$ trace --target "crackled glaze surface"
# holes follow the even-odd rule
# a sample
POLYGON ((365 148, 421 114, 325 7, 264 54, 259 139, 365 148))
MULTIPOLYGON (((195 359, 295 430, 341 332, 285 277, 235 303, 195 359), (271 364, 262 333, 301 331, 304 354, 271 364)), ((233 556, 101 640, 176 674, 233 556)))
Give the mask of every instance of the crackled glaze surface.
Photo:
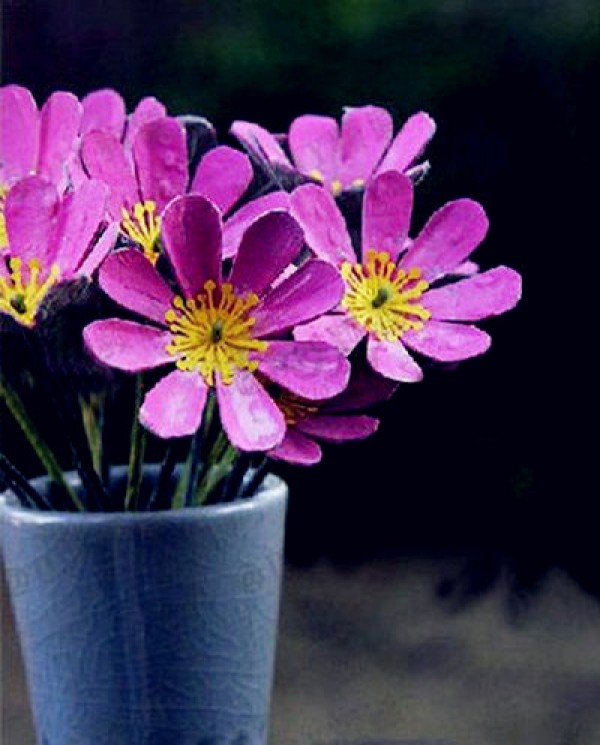
POLYGON ((259 496, 248 502, 165 513, 66 516, 4 507, 2 525, 3 552, 24 655, 40 745, 266 745, 278 610, 286 491, 285 484, 273 479, 259 496))

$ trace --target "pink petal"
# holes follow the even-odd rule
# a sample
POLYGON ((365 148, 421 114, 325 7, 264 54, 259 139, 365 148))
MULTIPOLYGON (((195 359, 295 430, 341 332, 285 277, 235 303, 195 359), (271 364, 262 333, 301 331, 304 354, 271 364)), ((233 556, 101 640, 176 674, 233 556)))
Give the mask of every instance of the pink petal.
POLYGON ((149 430, 161 438, 185 437, 194 434, 200 426, 208 392, 208 388, 202 377, 196 373, 175 370, 159 381, 147 394, 140 410, 140 422, 149 430))
POLYGON ((284 211, 275 211, 262 216, 252 223, 244 234, 236 257, 234 261, 232 272, 229 280, 238 291, 262 294, 292 262, 299 254, 304 242, 304 236, 301 228, 291 215, 284 211))
POLYGON ((98 130, 114 136, 119 142, 122 138, 125 124, 126 111, 124 101, 116 91, 109 89, 101 89, 92 92, 82 99, 83 113, 81 127, 81 135, 86 134, 91 131, 98 130))
POLYGON ((273 135, 259 125, 243 121, 235 121, 232 125, 230 129, 231 134, 239 140, 248 150, 253 155, 261 162, 265 162, 272 166, 279 166, 292 171, 293 167, 283 150, 273 135))
POLYGON ((193 297, 202 291, 207 280, 212 280, 220 286, 221 278, 221 218, 218 210, 210 201, 199 195, 188 195, 174 199, 163 214, 162 225, 162 234, 166 251, 179 283, 186 297, 193 297))
POLYGON ((140 129, 146 124, 157 119, 163 118, 167 115, 165 106, 154 97, 145 97, 140 101, 131 115, 129 116, 126 129, 125 141, 126 147, 131 147, 140 129))
POLYGON ((370 335, 367 344, 367 359, 374 370, 387 378, 401 382, 419 382, 423 376, 421 368, 413 359, 400 341, 392 342, 382 341, 370 335))
POLYGON ((200 161, 190 188, 190 193, 198 193, 210 199, 224 214, 228 212, 247 190, 253 180, 253 171, 251 163, 248 157, 242 153, 227 146, 220 146, 208 152, 200 161))
POLYGON ((61 273, 64 278, 71 275, 79 268, 104 218, 108 192, 107 186, 100 181, 90 180, 83 184, 76 191, 68 193, 61 202, 57 220, 54 226, 51 241, 53 257, 52 261, 56 262, 61 268, 61 273))
POLYGON ((282 441, 286 428, 284 416, 262 386, 249 371, 241 370, 236 373, 231 384, 224 384, 218 377, 217 382, 217 397, 222 424, 229 439, 236 448, 243 451, 261 451, 270 450, 282 441))
POLYGON ((99 361, 111 367, 129 372, 139 372, 174 362, 174 357, 165 350, 172 337, 170 332, 127 320, 115 319, 94 321, 84 329, 84 340, 87 347, 99 361))
POLYGON ((322 457, 322 452, 320 447, 317 443, 300 433, 293 427, 288 427, 282 443, 267 453, 270 458, 284 461, 298 465, 307 466, 313 465, 319 462, 322 457))
POLYGON ((68 183, 67 163, 77 145, 82 113, 82 107, 77 98, 70 93, 58 91, 52 94, 41 109, 39 141, 38 166, 38 173, 54 183, 62 192, 68 183))
POLYGON ((341 392, 347 385, 350 373, 350 364, 341 352, 326 343, 318 342, 270 341, 267 350, 259 356, 259 371, 269 379, 305 399, 316 400, 329 398, 341 392))
POLYGON ((329 191, 315 184, 306 184, 295 189, 291 196, 291 211, 302 227, 305 235, 306 243, 319 258, 338 266, 345 261, 356 262, 356 256, 352 247, 350 236, 343 216, 336 204, 333 196, 329 191))
POLYGON ((249 225, 262 215, 276 209, 289 209, 290 199, 289 195, 283 191, 275 191, 253 200, 234 212, 225 222, 223 228, 223 259, 231 258, 236 255, 241 240, 249 225))
POLYGON ((405 268, 418 267, 426 280, 431 281, 451 272, 465 260, 483 240, 487 232, 489 223, 484 210, 478 203, 468 199, 460 199, 446 204, 432 216, 401 260, 400 265, 405 268))
POLYGON ((409 178, 397 172, 389 171, 374 178, 366 188, 363 202, 362 237, 362 253, 364 258, 368 249, 389 253, 391 260, 396 261, 399 253, 403 248, 408 235, 413 203, 413 185, 409 178))
POLYGON ((159 213, 175 197, 185 193, 188 181, 187 154, 186 138, 183 126, 175 118, 165 117, 149 122, 141 127, 133 143, 133 154, 136 165, 142 199, 155 201, 159 213))
POLYGON ((102 265, 99 275, 99 282, 104 292, 120 305, 160 324, 165 324, 165 314, 171 306, 174 295, 165 281, 141 252, 134 249, 124 249, 109 255, 102 265))
POLYGON ((345 189, 356 185, 356 181, 366 182, 371 176, 375 168, 381 159, 392 138, 393 130, 393 123, 390 114, 383 108, 372 106, 365 106, 347 109, 342 119, 341 132, 341 163, 340 178, 345 189))
POLYGON ((345 287, 343 280, 335 268, 325 262, 317 260, 308 260, 295 273, 275 287, 252 312, 257 321, 253 333, 258 337, 265 336, 286 330, 319 316, 336 306, 343 296, 345 287))
POLYGON ((403 340, 407 346, 423 355, 442 362, 454 362, 482 354, 490 347, 491 340, 488 334, 473 326, 430 320, 424 326, 420 332, 411 331, 404 333, 403 340))
POLYGON ((81 149, 81 155, 84 166, 90 177, 104 182, 110 189, 108 209, 112 218, 120 221, 122 217, 122 208, 131 209, 140 199, 137 183, 122 145, 114 135, 101 131, 92 131, 83 138, 81 149))
POLYGON ((335 119, 323 116, 305 115, 294 120, 291 125, 288 139, 290 150, 296 166, 301 173, 319 178, 329 186, 335 179, 339 179, 339 151, 340 145, 338 124, 335 119))
POLYGON ((398 388, 398 383, 376 373, 367 365, 354 365, 351 378, 348 387, 340 394, 327 402, 319 409, 323 413, 334 413, 360 410, 387 400, 393 395, 398 388))
POLYGON ((474 321, 501 314, 514 307, 521 296, 521 278, 518 272, 503 266, 496 268, 427 292, 423 298, 423 304, 432 314, 433 318, 445 320, 474 321))
POLYGON ((423 152, 436 131, 436 125, 433 119, 424 112, 419 112, 408 119, 396 136, 376 173, 382 173, 389 170, 404 172, 423 152))
POLYGON ((55 186, 39 176, 28 176, 17 182, 8 192, 4 210, 10 250, 10 254, 25 261, 32 258, 39 259, 44 266, 52 258, 51 233, 59 210, 60 202, 55 186))
POLYGON ((353 318, 346 314, 337 314, 333 313, 322 316, 308 323, 296 327, 293 332, 295 340, 302 341, 322 341, 334 346, 348 356, 366 334, 365 329, 355 322, 353 318))
POLYGON ((99 267, 116 245, 120 227, 119 223, 114 222, 109 224, 91 250, 77 271, 77 276, 91 276, 99 267))
POLYGON ((39 118, 38 111, 34 98, 28 90, 20 86, 14 85, 8 85, 0 88, 0 182, 7 184, 32 172, 36 167, 38 148, 39 118))
POLYGON ((296 428, 303 434, 330 442, 342 442, 367 438, 376 431, 379 425, 379 420, 369 416, 361 415, 342 416, 338 415, 326 415, 319 414, 297 421, 296 428))

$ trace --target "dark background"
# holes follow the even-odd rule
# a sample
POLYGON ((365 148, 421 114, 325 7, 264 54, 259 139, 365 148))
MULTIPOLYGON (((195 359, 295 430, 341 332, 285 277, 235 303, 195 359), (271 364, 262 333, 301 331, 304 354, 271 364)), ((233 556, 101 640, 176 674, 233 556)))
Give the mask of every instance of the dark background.
MULTIPOLYGON (((599 7, 595 0, 308 0, 239 0, 232 2, 102 0, 8 0, 4 5, 2 79, 30 87, 40 104, 53 89, 64 88, 81 95, 95 88, 113 86, 122 92, 131 108, 142 95, 155 94, 174 113, 201 113, 216 125, 224 143, 233 118, 257 121, 273 131, 285 132, 292 118, 305 112, 339 116, 342 105, 379 104, 392 110, 397 126, 410 114, 424 108, 438 121, 438 132, 426 154, 434 168, 417 193, 414 233, 443 202, 465 195, 481 201, 491 218, 491 234, 474 257, 486 268, 505 263, 523 273, 524 297, 515 312, 483 324, 494 340, 491 352, 452 371, 431 371, 421 385, 405 386, 385 408, 380 433, 367 442, 328 449, 323 464, 310 470, 279 468, 292 487, 287 553, 292 563, 309 564, 324 555, 345 566, 383 556, 417 553, 471 556, 467 590, 487 589, 501 565, 510 564, 519 588, 534 587, 550 566, 562 566, 590 591, 599 591, 597 524, 594 520, 597 398, 594 387, 596 326, 592 324, 598 245, 597 231, 586 225, 598 209, 593 157, 596 153, 599 7)), ((5 449, 31 474, 36 467, 23 441, 6 428, 5 449)))

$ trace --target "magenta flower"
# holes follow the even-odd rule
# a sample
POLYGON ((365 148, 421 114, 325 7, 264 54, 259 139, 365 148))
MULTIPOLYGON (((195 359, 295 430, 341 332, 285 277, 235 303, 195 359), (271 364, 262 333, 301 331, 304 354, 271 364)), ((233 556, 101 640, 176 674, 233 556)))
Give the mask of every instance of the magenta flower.
MULTIPOLYGON (((162 117, 139 126, 129 154, 126 145, 113 134, 103 131, 92 131, 84 136, 81 153, 83 164, 90 177, 102 180, 111 189, 107 208, 112 219, 121 221, 122 234, 142 249, 146 257, 155 264, 160 253, 160 214, 171 199, 189 192, 207 196, 227 217, 254 179, 250 160, 244 154, 226 146, 217 147, 204 155, 188 188, 188 155, 184 128, 175 118, 162 117)), ((256 217, 274 208, 289 207, 289 196, 282 192, 273 192, 247 204, 236 212, 226 221, 223 239, 223 253, 226 258, 235 254, 244 231, 256 217)))
POLYGON ((55 186, 39 176, 29 176, 17 182, 11 189, 6 200, 5 211, 8 246, 0 261, 0 312, 9 316, 23 326, 34 327, 39 307, 51 289, 60 283, 92 274, 113 246, 116 239, 117 225, 110 226, 97 241, 96 237, 104 217, 107 192, 105 185, 97 181, 91 181, 61 198, 55 186))
POLYGON ((259 125, 243 121, 234 121, 231 131, 257 159, 275 170, 299 173, 324 185, 335 196, 346 190, 363 187, 373 176, 388 170, 406 172, 420 156, 435 132, 435 123, 426 113, 420 112, 409 118, 393 139, 393 119, 385 109, 373 105, 346 109, 341 121, 341 129, 335 119, 323 116, 306 115, 296 118, 291 124, 287 139, 291 160, 275 137, 259 125))
POLYGON ((222 424, 232 444, 243 451, 269 450, 282 441, 286 428, 284 416, 254 373, 308 399, 323 399, 339 393, 348 383, 349 363, 337 349, 321 342, 300 342, 281 339, 282 334, 300 323, 316 317, 337 305, 343 293, 343 283, 337 271, 324 261, 310 260, 292 276, 273 287, 274 282, 304 246, 301 228, 286 211, 274 211, 260 217, 245 232, 227 281, 222 279, 222 224, 220 212, 209 200, 196 194, 175 199, 164 212, 161 237, 180 289, 175 293, 152 266, 136 250, 126 249, 109 255, 100 272, 100 284, 107 294, 123 306, 145 318, 145 324, 116 318, 94 322, 84 330, 85 342, 97 358, 106 364, 132 373, 170 364, 176 367, 147 393, 139 415, 144 426, 162 438, 187 436, 198 430, 209 391, 215 388, 222 424))
POLYGON ((323 455, 318 441, 329 443, 340 443, 354 440, 365 439, 378 429, 379 419, 356 412, 388 399, 397 388, 397 384, 365 370, 354 372, 347 388, 340 395, 325 401, 308 401, 281 389, 275 396, 277 404, 284 414, 287 426, 286 434, 281 444, 268 453, 269 457, 300 465, 310 466, 318 463, 323 455))
POLYGON ((491 344, 490 336, 470 323, 508 311, 518 302, 521 292, 521 278, 517 272, 504 266, 468 276, 477 266, 465 262, 487 233, 488 221, 483 208, 474 201, 463 199, 448 203, 432 216, 414 242, 408 239, 414 189, 409 178, 396 172, 387 172, 375 177, 365 190, 362 212, 362 239, 361 260, 357 261, 343 217, 329 192, 315 185, 302 185, 292 195, 292 213, 303 227, 307 243, 317 256, 339 267, 346 284, 345 295, 339 307, 331 314, 296 329, 295 337, 300 340, 324 340, 335 344, 347 354, 366 336, 367 340, 367 357, 372 367, 382 375, 397 381, 412 382, 422 379, 422 370, 408 350, 442 362, 454 362, 482 354, 491 344), (468 275, 455 282, 457 271, 468 275))

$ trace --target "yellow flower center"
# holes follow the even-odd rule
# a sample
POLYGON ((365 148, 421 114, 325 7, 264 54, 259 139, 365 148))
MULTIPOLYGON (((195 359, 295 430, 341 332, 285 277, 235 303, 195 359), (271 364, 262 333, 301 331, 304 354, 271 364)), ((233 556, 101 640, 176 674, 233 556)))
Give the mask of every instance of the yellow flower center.
POLYGON ((314 406, 314 401, 310 403, 292 393, 285 390, 280 390, 282 391, 274 396, 277 405, 284 415, 286 424, 293 425, 299 421, 305 419, 309 416, 318 412, 318 406, 314 406))
POLYGON ((176 364, 179 369, 187 371, 197 370, 209 385, 214 385, 215 372, 219 373, 221 380, 227 384, 232 383, 236 369, 255 371, 259 361, 250 359, 251 352, 265 352, 268 346, 267 342, 254 339, 251 330, 257 320, 248 313, 259 301, 258 296, 252 293, 243 298, 236 296, 230 283, 224 283, 217 294, 215 281, 209 280, 204 285, 204 291, 193 298, 185 300, 178 296, 173 301, 173 308, 167 311, 165 318, 173 335, 167 351, 177 358, 176 364))
POLYGON ((0 311, 12 316, 19 323, 27 327, 33 327, 35 323, 35 318, 40 305, 52 286, 56 284, 60 275, 59 265, 53 264, 46 278, 42 281, 40 277, 42 267, 40 261, 34 258, 28 260, 27 265, 28 269, 24 276, 21 258, 13 257, 8 260, 9 278, 0 276, 0 311))
POLYGON ((417 301, 430 285, 421 278, 421 272, 419 268, 400 269, 391 261, 388 253, 368 250, 365 264, 353 264, 345 261, 341 268, 341 272, 346 284, 346 292, 341 304, 354 319, 369 332, 375 334, 381 341, 396 341, 408 330, 420 330, 432 314, 417 301))
POLYGON ((136 203, 130 212, 123 207, 121 226, 123 233, 142 248, 145 256, 153 265, 157 262, 160 252, 158 241, 160 234, 160 217, 156 215, 156 203, 152 200, 136 203))
MULTIPOLYGON (((330 186, 331 191, 334 197, 337 197, 343 190, 343 185, 340 179, 336 178, 331 181, 330 186)), ((322 184, 325 184, 325 179, 321 171, 317 169, 312 169, 308 174, 309 177, 322 184)), ((354 188, 362 188, 365 184, 364 179, 358 178, 352 182, 351 186, 354 188)))
POLYGON ((0 184, 0 251, 8 246, 8 239, 4 212, 6 197, 8 193, 8 186, 0 184))

